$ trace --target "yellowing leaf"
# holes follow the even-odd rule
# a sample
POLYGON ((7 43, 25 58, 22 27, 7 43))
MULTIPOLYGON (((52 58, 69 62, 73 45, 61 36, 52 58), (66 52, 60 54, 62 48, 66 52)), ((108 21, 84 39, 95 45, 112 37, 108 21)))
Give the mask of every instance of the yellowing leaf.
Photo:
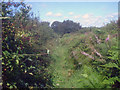
POLYGON ((31 75, 33 75, 33 73, 28 73, 31 75))

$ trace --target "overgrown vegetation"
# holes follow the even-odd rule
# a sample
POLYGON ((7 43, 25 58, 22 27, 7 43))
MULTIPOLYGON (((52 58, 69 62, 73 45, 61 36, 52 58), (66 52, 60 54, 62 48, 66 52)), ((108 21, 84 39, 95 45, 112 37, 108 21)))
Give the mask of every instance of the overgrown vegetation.
MULTIPOLYGON (((59 45, 56 45, 56 48, 52 51, 55 59, 55 64, 54 64, 50 66, 55 67, 53 71, 53 83, 55 87, 68 88, 66 87, 73 88, 115 88, 119 88, 120 81, 119 77, 120 73, 120 65, 118 57, 118 40, 117 42, 118 37, 117 36, 118 28, 116 27, 114 33, 110 34, 110 30, 109 32, 104 30, 101 28, 94 30, 94 28, 90 28, 93 30, 91 31, 89 31, 89 29, 84 33, 81 34, 81 31, 77 32, 78 33, 65 34, 63 37, 58 39, 59 45), (107 42, 106 39, 108 34, 110 35, 109 39, 107 42), (102 33, 103 31, 104 33, 104 34, 102 33), (98 32, 99 29, 99 34, 98 32)), ((114 23, 117 27, 117 22, 116 25, 114 21, 109 24, 114 23)), ((103 27, 106 28, 108 28, 108 26, 103 27)))
POLYGON ((29 12, 31 9, 31 7, 22 2, 17 3, 11 2, 2 2, 2 46, 2 65, 3 73, 2 71, 3 78, 2 76, 3 82, 3 88, 19 88, 38 87, 49 87, 49 85, 53 85, 51 83, 50 77, 51 77, 47 69, 47 68, 49 65, 51 58, 49 55, 45 54, 46 53, 46 49, 47 48, 43 47, 46 41, 51 39, 56 36, 54 34, 54 33, 50 27, 49 26, 47 22, 39 22, 37 17, 33 17, 31 12, 30 14, 29 12), (14 9, 12 12, 12 8, 17 8, 17 10, 14 14, 14 9), (36 55, 36 54, 40 54, 41 55, 36 55), (32 56, 30 55, 31 53, 32 55, 32 56))
POLYGON ((33 13, 30 13, 31 7, 23 2, 2 2, 2 11, 1 15, 2 23, 2 77, 3 81, 2 84, 3 88, 14 88, 18 89, 23 88, 30 88, 28 89, 35 88, 120 88, 120 59, 118 58, 119 52, 118 43, 119 45, 118 38, 118 33, 119 29, 118 26, 117 21, 112 21, 103 27, 99 28, 95 27, 86 28, 88 27, 83 28, 77 23, 69 20, 62 22, 55 21, 50 28, 49 22, 39 22, 39 18, 33 16, 33 13))

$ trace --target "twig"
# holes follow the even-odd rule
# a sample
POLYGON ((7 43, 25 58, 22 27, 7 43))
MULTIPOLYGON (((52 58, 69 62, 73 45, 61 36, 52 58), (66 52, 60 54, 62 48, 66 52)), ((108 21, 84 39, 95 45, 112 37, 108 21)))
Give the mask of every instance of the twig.
POLYGON ((47 53, 42 53, 44 54, 18 54, 18 56, 22 55, 27 56, 37 56, 48 55, 47 53))

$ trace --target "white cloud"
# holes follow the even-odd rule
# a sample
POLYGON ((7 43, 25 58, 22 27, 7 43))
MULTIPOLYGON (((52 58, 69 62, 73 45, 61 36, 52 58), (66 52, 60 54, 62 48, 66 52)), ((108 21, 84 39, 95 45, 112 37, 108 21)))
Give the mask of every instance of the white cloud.
POLYGON ((103 20, 108 22, 110 20, 107 19, 105 19, 103 20))
POLYGON ((95 26, 99 27, 103 24, 104 20, 102 16, 96 16, 92 14, 85 14, 85 16, 84 14, 80 20, 80 24, 81 23, 83 27, 85 26, 89 26, 87 27, 91 26, 95 26))
POLYGON ((46 12, 46 16, 52 16, 54 14, 52 12, 48 12, 47 14, 46 12))
POLYGON ((61 16, 63 15, 60 13, 57 13, 54 15, 58 17, 61 16))
POLYGON ((61 13, 57 13, 55 14, 50 11, 51 12, 47 12, 46 15, 47 16, 58 17, 62 16, 62 14, 61 13))
POLYGON ((118 13, 113 13, 105 16, 107 17, 105 18, 110 19, 117 19, 118 17, 118 13))
POLYGON ((72 16, 74 17, 72 18, 76 19, 80 18, 81 15, 72 16))
POLYGON ((103 17, 104 16, 96 16, 92 14, 87 14, 83 15, 81 19, 80 18, 80 23, 84 26, 95 26, 99 27, 104 25, 104 24, 108 23, 112 20, 116 20, 118 16, 118 14, 117 13, 114 13, 107 15, 103 17))
POLYGON ((81 17, 85 18, 89 18, 89 16, 90 15, 86 14, 81 17))
POLYGON ((68 19, 69 18, 65 16, 64 19, 68 19))
MULTIPOLYGON (((48 15, 52 15, 50 16, 55 17, 63 16, 62 19, 63 17, 62 21, 63 20, 69 19, 75 21, 73 22, 77 22, 80 23, 83 27, 87 27, 94 26, 99 27, 103 26, 107 23, 108 23, 112 20, 117 20, 118 16, 118 13, 114 13, 104 16, 95 16, 97 15, 87 13, 83 15, 79 15, 69 16, 64 16, 60 13, 55 13, 57 14, 52 13, 48 13, 48 15)), ((56 19, 57 20, 47 20, 52 23, 52 22, 56 21, 60 21, 56 19)))
POLYGON ((75 14, 72 12, 67 13, 70 15, 71 15, 75 14))
POLYGON ((118 13, 114 13, 111 15, 118 16, 118 13))

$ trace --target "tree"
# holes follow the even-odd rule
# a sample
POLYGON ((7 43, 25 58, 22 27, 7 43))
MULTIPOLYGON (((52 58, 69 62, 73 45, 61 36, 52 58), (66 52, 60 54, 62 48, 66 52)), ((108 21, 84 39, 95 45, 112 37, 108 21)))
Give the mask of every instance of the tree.
POLYGON ((75 32, 81 29, 81 27, 79 23, 74 22, 70 20, 65 20, 67 21, 60 22, 56 21, 52 23, 51 28, 57 33, 61 35, 68 33, 75 32))

